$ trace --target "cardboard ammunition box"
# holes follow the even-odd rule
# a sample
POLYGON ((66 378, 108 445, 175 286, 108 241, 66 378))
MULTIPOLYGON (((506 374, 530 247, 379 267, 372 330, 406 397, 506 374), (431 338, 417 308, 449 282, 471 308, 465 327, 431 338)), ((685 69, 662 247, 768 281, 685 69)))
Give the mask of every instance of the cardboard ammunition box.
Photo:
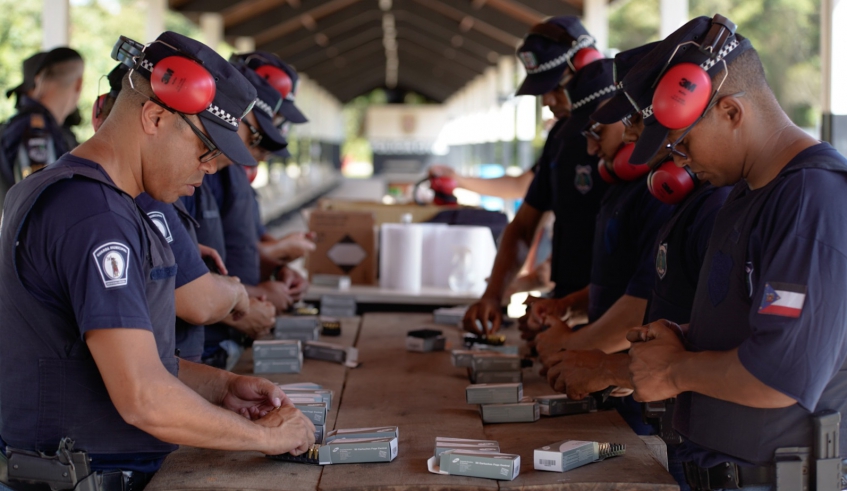
POLYGON ((478 352, 471 350, 451 350, 451 359, 453 366, 465 368, 471 368, 473 356, 478 352))
POLYGON ((357 360, 358 350, 353 347, 346 347, 341 345, 316 341, 309 341, 304 344, 303 352, 306 359, 315 359, 339 363, 343 363, 350 361, 355 363, 357 360))
MULTIPOLYGON (((310 213, 309 230, 316 232, 315 249, 306 256, 306 266, 311 279, 317 274, 348 275, 353 285, 376 285, 376 271, 377 231, 373 213, 356 211, 331 211, 315 210, 310 213)), ((321 311, 328 315, 333 315, 326 313, 322 304, 321 311)))
POLYGON ((321 311, 323 315, 335 317, 353 317, 356 315, 357 307, 357 303, 354 297, 349 296, 329 295, 322 295, 321 300, 321 311))
POLYGON ((479 440, 452 438, 436 437, 434 456, 437 457, 446 451, 453 450, 471 450, 483 452, 489 452, 500 453, 499 443, 491 440, 479 440))
POLYGON ((481 417, 484 423, 505 423, 528 422, 533 422, 538 420, 540 416, 538 403, 531 401, 506 404, 486 404, 480 406, 481 417))
POLYGON ((599 446, 598 442, 579 441, 563 441, 548 445, 534 450, 534 457, 533 459, 534 469, 539 470, 559 472, 567 471, 598 460, 599 456, 599 446))
POLYGON ((315 424, 315 443, 318 444, 323 444, 324 434, 325 436, 326 430, 326 426, 323 424, 319 425, 315 424))
POLYGON ((328 287, 343 290, 349 289, 352 283, 350 277, 345 275, 323 274, 313 274, 311 281, 312 285, 328 287))
POLYGON ((443 351, 446 344, 446 339, 443 335, 442 331, 430 329, 420 329, 407 332, 406 347, 407 351, 421 352, 443 351))
POLYGON ((326 403, 328 412, 331 408, 331 405, 333 393, 331 390, 325 389, 304 389, 290 388, 282 390, 292 399, 301 398, 315 399, 314 402, 322 402, 326 403))
POLYGON ((509 355, 497 353, 484 352, 473 355, 471 368, 477 373, 484 371, 521 371, 521 359, 516 355, 509 355))
POLYGON ((510 403, 518 403, 523 397, 522 383, 509 383, 507 384, 475 384, 471 385, 466 388, 466 399, 468 404, 487 404, 510 403))
POLYGON ((274 335, 275 339, 288 340, 296 340, 302 343, 319 340, 320 336, 320 328, 315 328, 306 330, 297 329, 275 330, 274 335))
POLYGON ((259 374, 282 373, 300 373, 302 368, 303 358, 301 353, 295 358, 286 358, 254 359, 254 365, 253 374, 259 374))
POLYGON ((253 356, 254 360, 259 359, 275 359, 298 358, 301 356, 301 342, 297 340, 258 340, 253 342, 253 356))
POLYGON ((320 385, 312 382, 300 382, 302 383, 280 384, 276 384, 284 391, 291 389, 309 389, 311 390, 316 389, 320 389, 324 388, 320 385))
POLYGON ((473 384, 491 384, 514 383, 518 383, 522 381, 522 371, 490 371, 474 372, 471 368, 470 379, 473 384))
POLYGON ((342 429, 330 431, 326 436, 326 442, 329 443, 336 439, 345 438, 354 438, 358 439, 369 438, 399 438, 399 428, 396 426, 389 426, 385 427, 358 428, 350 429, 342 429))
POLYGON ((316 427, 324 425, 326 424, 327 408, 326 403, 320 402, 301 403, 295 402, 294 406, 302 412, 316 427))
POLYGON ((391 438, 340 438, 322 445, 319 450, 319 461, 321 465, 348 463, 390 462, 398 455, 398 440, 395 436, 391 438))
POLYGON ((433 313, 434 323, 452 326, 458 326, 462 321, 467 310, 467 306, 458 306, 458 307, 434 309, 433 313))
POLYGON ((308 330, 320 327, 321 323, 318 316, 314 315, 307 316, 281 316, 276 319, 275 329, 280 330, 308 330))
POLYGON ((440 469, 442 473, 459 476, 464 476, 513 481, 518 475, 520 470, 520 456, 512 454, 480 452, 465 450, 454 450, 440 454, 440 469))
POLYGON ((471 347, 472 350, 480 351, 484 351, 504 354, 509 355, 519 355, 519 347, 512 345, 505 345, 499 346, 484 344, 474 343, 471 347))
POLYGON ((540 396, 534 398, 539 405, 541 415, 546 416, 556 416, 587 413, 596 411, 596 405, 594 399, 590 397, 580 400, 572 400, 564 394, 555 394, 553 395, 540 396))

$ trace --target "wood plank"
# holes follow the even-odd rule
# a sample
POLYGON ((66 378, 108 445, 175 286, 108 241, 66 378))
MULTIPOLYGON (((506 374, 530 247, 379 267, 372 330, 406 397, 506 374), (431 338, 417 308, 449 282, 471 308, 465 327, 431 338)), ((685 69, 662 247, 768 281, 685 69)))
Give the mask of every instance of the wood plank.
MULTIPOLYGON (((301 490, 316 490, 323 469, 318 466, 272 461, 258 452, 230 452, 201 449, 183 446, 166 459, 162 468, 145 489, 150 491, 167 490, 202 490, 227 489, 278 490, 282 489, 301 490)), ((262 376, 276 383, 314 382, 334 391, 333 407, 327 416, 327 430, 334 428, 342 395, 347 368, 339 364, 315 360, 305 360, 301 374, 267 374, 262 376)), ((342 332, 340 337, 322 337, 320 340, 352 347, 357 339, 361 318, 342 318, 342 332)), ((248 375, 252 374, 252 350, 247 349, 233 372, 248 375)))
POLYGON ((496 481, 481 479, 435 475, 427 471, 426 460, 432 455, 436 436, 467 438, 484 438, 483 428, 475 407, 464 402, 464 389, 468 384, 465 374, 451 366, 448 352, 428 353, 410 353, 405 351, 405 335, 407 331, 427 324, 433 317, 429 314, 365 314, 358 346, 361 366, 349 373, 336 427, 343 428, 395 425, 400 427, 398 457, 392 463, 336 465, 326 466, 320 482, 320 490, 338 490, 358 488, 377 489, 497 489, 496 481))

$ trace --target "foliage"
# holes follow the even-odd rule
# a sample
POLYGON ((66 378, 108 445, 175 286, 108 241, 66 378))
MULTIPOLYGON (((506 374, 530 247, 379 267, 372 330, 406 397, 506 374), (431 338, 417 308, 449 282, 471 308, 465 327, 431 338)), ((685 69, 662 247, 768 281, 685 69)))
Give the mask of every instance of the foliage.
MULTIPOLYGON (((689 17, 721 13, 738 24, 738 32, 749 38, 760 55, 771 87, 787 114, 800 126, 813 127, 820 121, 821 62, 820 57, 820 0, 747 0, 740 2, 733 0, 689 0, 689 17)), ((658 39, 659 21, 659 0, 631 0, 616 4, 610 19, 610 46, 625 50, 658 39)))

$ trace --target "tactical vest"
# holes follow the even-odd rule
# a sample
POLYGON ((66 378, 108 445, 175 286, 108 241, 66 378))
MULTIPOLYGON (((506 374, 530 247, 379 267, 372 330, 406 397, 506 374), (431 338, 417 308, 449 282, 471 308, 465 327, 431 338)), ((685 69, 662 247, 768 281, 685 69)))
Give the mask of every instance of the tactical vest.
MULTIPOLYGON (((687 337, 688 349, 695 351, 727 351, 736 348, 752 335, 749 318, 753 300, 748 293, 746 268, 748 244, 751 232, 757 224, 762 210, 786 173, 806 168, 818 168, 847 173, 843 162, 832 157, 817 156, 815 162, 802 162, 786 168, 778 177, 752 195, 745 197, 746 183, 741 183, 735 187, 717 217, 700 276, 687 337), (716 275, 726 276, 728 283, 721 300, 715 307, 710 300, 710 277, 716 275)), ((786 447, 812 447, 811 414, 798 404, 779 409, 761 409, 741 405, 692 392, 686 392, 678 395, 673 427, 693 443, 758 465, 772 463, 776 449, 786 447)), ((847 415, 847 366, 842 366, 823 391, 816 410, 831 409, 847 415)), ((842 425, 841 456, 847 449, 847 440, 842 425)))
MULTIPOLYGON (((0 237, 0 319, 0 369, 6 376, 0 377, 0 434, 10 447, 54 453, 61 438, 70 437, 75 441, 76 447, 94 454, 168 452, 175 450, 177 446, 163 442, 124 421, 112 403, 102 378, 75 321, 49 309, 26 289, 18 276, 16 254, 20 232, 35 202, 52 184, 67 179, 89 179, 119 194, 138 216, 137 225, 143 234, 145 290, 160 360, 170 374, 178 375, 178 361, 174 356, 174 257, 168 245, 156 231, 154 224, 136 205, 133 199, 110 183, 98 170, 78 164, 67 164, 37 172, 11 189, 8 195, 0 237)), ((41 245, 24 244, 29 248, 41 245)))
POLYGON ((196 232, 196 236, 199 243, 212 248, 217 251, 225 263, 227 259, 226 254, 223 225, 220 212, 211 189, 205 179, 203 184, 195 190, 195 214, 194 218, 197 224, 196 232))
MULTIPOLYGON (((205 326, 191 324, 177 317, 176 324, 175 342, 179 357, 192 362, 200 362, 204 346, 205 334, 205 326)), ((197 231, 198 223, 188 212, 181 201, 177 200, 173 205, 176 210, 182 224, 187 231, 192 241, 193 247, 197 248, 198 244, 197 231)))
POLYGON ((233 164, 221 171, 221 179, 224 189, 224 203, 221 209, 221 217, 226 247, 226 257, 225 262, 230 276, 238 276, 242 284, 254 286, 258 284, 260 279, 260 263, 258 247, 259 239, 254 216, 255 197, 247 175, 238 165, 233 164))

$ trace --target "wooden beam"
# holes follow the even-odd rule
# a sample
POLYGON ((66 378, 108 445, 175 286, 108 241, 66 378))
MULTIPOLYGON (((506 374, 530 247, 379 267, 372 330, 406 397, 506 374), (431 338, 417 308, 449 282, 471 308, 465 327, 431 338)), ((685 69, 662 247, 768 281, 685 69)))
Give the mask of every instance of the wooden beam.
POLYGON ((279 24, 255 35, 257 45, 265 44, 274 39, 295 31, 303 27, 303 23, 301 19, 308 18, 313 22, 342 9, 359 2, 360 0, 331 0, 318 7, 304 13, 299 17, 279 24))
POLYGON ((500 29, 480 20, 438 0, 414 0, 415 2, 459 23, 466 31, 472 29, 482 33, 505 44, 517 47, 521 38, 500 29))
POLYGON ((286 0, 244 0, 226 9, 222 12, 224 19, 225 28, 227 28, 266 13, 285 4, 292 5, 286 0))
POLYGON ((541 13, 536 11, 520 3, 510 0, 486 0, 484 4, 479 7, 482 8, 489 7, 495 9, 524 24, 529 27, 543 21, 546 16, 541 13))

